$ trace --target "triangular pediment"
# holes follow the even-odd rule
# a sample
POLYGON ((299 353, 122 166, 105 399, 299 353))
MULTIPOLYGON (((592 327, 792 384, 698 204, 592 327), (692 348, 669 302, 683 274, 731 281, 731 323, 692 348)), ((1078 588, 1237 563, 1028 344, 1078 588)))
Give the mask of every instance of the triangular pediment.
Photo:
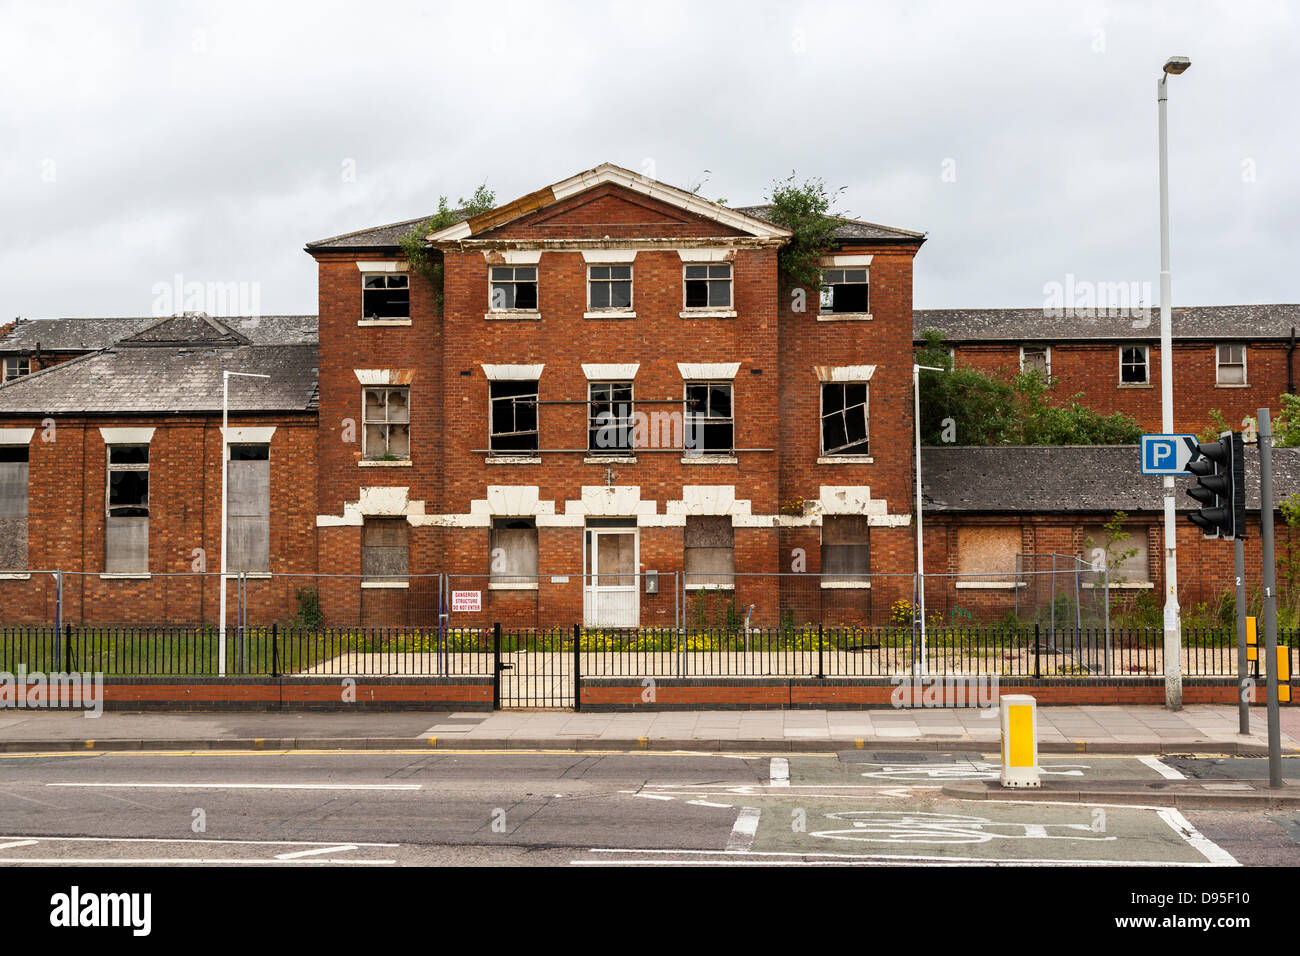
POLYGON ((730 236, 780 240, 791 234, 784 228, 615 165, 606 163, 430 235, 431 243, 472 239, 627 238, 638 235, 665 237, 730 236))
POLYGON ((166 317, 136 333, 121 340, 116 344, 124 346, 169 346, 184 345, 237 346, 250 344, 250 339, 218 320, 200 312, 166 317))

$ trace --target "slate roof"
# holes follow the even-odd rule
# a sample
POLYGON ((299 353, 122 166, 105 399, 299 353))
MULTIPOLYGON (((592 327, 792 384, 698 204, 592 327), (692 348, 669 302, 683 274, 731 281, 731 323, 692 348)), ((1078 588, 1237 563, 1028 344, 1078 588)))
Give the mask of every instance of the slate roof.
MULTIPOLYGON (((1068 512, 1160 512, 1163 508, 1163 487, 1159 478, 1140 474, 1138 446, 1058 446, 926 447, 922 449, 922 501, 926 513, 1000 513, 1007 514, 1068 512)), ((1279 501, 1300 490, 1300 448, 1278 448, 1273 452, 1274 496, 1279 501)), ((1259 510, 1257 448, 1246 447, 1247 509, 1259 510)), ((1176 508, 1188 512, 1201 507, 1185 493, 1193 479, 1177 479, 1176 508)))
MULTIPOLYGON (((1145 320, 1128 315, 1108 315, 1087 309, 1081 314, 1052 316, 1043 309, 955 309, 914 311, 914 339, 920 342, 923 329, 934 328, 944 331, 946 342, 1020 342, 1029 341, 1058 342, 1100 340, 1159 341, 1159 308, 1151 308, 1149 325, 1134 325, 1145 320)), ((1300 304, 1268 304, 1173 307, 1171 315, 1172 333, 1177 340, 1238 340, 1289 339, 1292 328, 1300 328, 1300 304)))
MULTIPOLYGON (((162 319, 154 317, 106 318, 66 317, 18 320, 9 332, 0 337, 0 353, 33 352, 38 344, 43 352, 86 352, 98 350, 130 338, 145 341, 152 337, 156 339, 159 334, 149 329, 185 316, 162 319)), ((264 316, 221 317, 214 320, 235 333, 234 342, 242 338, 256 345, 310 344, 317 341, 317 317, 310 315, 275 315, 264 316)), ((180 326, 170 326, 173 335, 180 326)))
MULTIPOLYGON (((854 219, 840 218, 835 233, 836 240, 845 240, 897 242, 909 242, 924 241, 926 234, 854 219)), ((733 208, 737 212, 767 221, 772 221, 770 204, 759 205, 733 208)))
POLYGON ((0 415, 117 414, 220 413, 222 402, 222 374, 224 370, 268 374, 269 380, 232 380, 229 409, 233 412, 311 411, 317 406, 317 346, 313 344, 279 345, 114 347, 91 353, 0 385, 0 415))

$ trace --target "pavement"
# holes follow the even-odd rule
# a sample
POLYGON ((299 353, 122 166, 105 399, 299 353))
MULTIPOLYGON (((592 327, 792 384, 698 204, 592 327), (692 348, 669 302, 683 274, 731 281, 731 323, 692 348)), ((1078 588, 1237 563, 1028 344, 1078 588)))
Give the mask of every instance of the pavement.
MULTIPOLYGON (((824 752, 851 749, 884 750, 967 750, 998 752, 1000 736, 998 710, 951 709, 690 711, 587 713, 553 710, 509 710, 471 713, 437 712, 340 713, 106 712, 97 717, 69 711, 0 710, 0 753, 82 750, 517 749, 778 752, 824 752)), ((1175 713, 1158 706, 1053 706, 1038 709, 1040 753, 1179 754, 1232 754, 1257 756, 1267 752, 1265 708, 1252 708, 1249 735, 1239 734, 1237 709, 1229 705, 1191 705, 1175 713)), ((1284 753, 1300 753, 1300 711, 1283 710, 1282 745, 1284 753)))

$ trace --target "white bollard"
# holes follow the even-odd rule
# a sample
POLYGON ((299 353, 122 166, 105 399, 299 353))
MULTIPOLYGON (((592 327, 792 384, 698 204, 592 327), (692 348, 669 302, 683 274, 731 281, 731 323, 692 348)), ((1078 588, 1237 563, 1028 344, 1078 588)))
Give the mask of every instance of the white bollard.
POLYGON ((1040 788, 1037 746, 1037 711, 1035 698, 1028 695, 1002 695, 999 701, 1001 716, 1002 754, 1001 785, 1005 788, 1040 788))

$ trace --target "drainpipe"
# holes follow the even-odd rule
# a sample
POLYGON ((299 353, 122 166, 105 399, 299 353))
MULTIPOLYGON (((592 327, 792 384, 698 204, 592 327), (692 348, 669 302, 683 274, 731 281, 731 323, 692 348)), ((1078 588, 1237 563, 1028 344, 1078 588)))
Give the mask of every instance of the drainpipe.
POLYGON ((1293 361, 1296 347, 1296 326, 1291 328, 1287 357, 1287 392, 1295 395, 1293 361))

